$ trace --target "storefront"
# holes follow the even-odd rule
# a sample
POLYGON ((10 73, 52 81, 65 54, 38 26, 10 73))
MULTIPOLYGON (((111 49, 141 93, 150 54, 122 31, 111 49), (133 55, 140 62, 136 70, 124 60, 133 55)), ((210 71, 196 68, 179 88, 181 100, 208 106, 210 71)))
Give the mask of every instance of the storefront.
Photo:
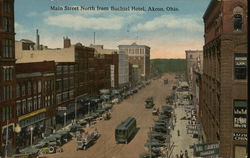
POLYGON ((45 116, 46 108, 45 108, 38 110, 28 114, 18 117, 18 124, 19 124, 21 128, 21 132, 17 134, 17 146, 20 148, 26 147, 26 146, 30 145, 31 141, 31 139, 34 141, 37 141, 43 137, 45 130, 45 121, 46 117, 45 116), (32 138, 31 138, 31 132, 32 134, 32 138))

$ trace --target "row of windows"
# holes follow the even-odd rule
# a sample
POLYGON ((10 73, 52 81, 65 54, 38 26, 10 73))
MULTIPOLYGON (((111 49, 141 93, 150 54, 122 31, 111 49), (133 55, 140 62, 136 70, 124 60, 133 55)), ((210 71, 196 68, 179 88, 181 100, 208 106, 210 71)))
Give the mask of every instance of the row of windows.
POLYGON ((5 121, 10 119, 13 118, 12 113, 13 115, 12 111, 12 107, 10 106, 6 107, 3 107, 2 110, 2 120, 5 121))
POLYGON ((63 65, 58 65, 57 64, 56 69, 57 74, 63 74, 74 73, 74 65, 67 65, 61 66, 63 65))
POLYGON ((29 113, 33 111, 35 111, 44 107, 46 107, 50 106, 54 104, 54 97, 53 95, 45 96, 43 97, 43 101, 41 95, 38 96, 34 96, 32 99, 32 97, 25 99, 16 101, 16 108, 17 116, 19 116, 29 113))
POLYGON ((59 79, 56 80, 56 91, 59 92, 67 90, 74 88, 74 78, 72 77, 69 78, 59 79))
POLYGON ((10 33, 14 31, 13 28, 14 30, 13 25, 14 27, 13 20, 11 18, 7 17, 3 17, 3 28, 5 32, 10 32, 10 33))
POLYGON ((14 98, 13 97, 13 93, 12 95, 13 91, 12 85, 6 85, 8 86, 3 86, 3 90, 2 88, 3 92, 3 100, 6 100, 14 98))
POLYGON ((7 13, 11 13, 13 7, 12 6, 10 2, 5 1, 4 4, 4 12, 7 13))
POLYGON ((6 66, 4 67, 3 68, 3 74, 2 72, 3 76, 3 81, 9 81, 13 80, 13 76, 14 68, 13 66, 6 66))
POLYGON ((68 91, 63 93, 57 94, 57 96, 56 101, 57 99, 57 104, 60 104, 64 102, 65 101, 70 100, 68 99, 73 99, 74 97, 74 91, 72 90, 70 91, 68 91))
POLYGON ((41 89, 42 85, 41 86, 41 82, 40 80, 38 81, 27 81, 22 83, 18 83, 16 86, 16 97, 19 98, 17 97, 22 97, 28 95, 28 96, 32 95, 32 91, 33 93, 34 94, 41 93, 41 89))
POLYGON ((13 44, 13 40, 9 39, 3 39, 2 42, 2 48, 0 48, 0 57, 7 58, 13 58, 14 56, 13 49, 14 45, 13 44))

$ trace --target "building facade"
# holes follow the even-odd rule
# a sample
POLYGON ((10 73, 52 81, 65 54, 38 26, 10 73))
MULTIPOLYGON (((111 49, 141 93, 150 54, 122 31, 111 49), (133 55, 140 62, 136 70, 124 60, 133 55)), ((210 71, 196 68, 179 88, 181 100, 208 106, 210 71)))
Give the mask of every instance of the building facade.
POLYGON ((55 63, 52 61, 45 61, 47 62, 26 63, 16 64, 16 83, 16 111, 15 115, 17 116, 17 122, 21 128, 21 132, 17 134, 17 145, 19 148, 24 147, 30 144, 32 138, 34 142, 41 139, 45 134, 49 134, 53 132, 53 127, 55 124, 55 114, 53 109, 55 108, 56 104, 55 95, 56 97, 55 84, 55 63), (33 131, 33 137, 30 136, 33 131))
POLYGON ((124 53, 128 55, 128 59, 129 63, 136 65, 140 65, 139 66, 141 70, 141 74, 142 76, 145 80, 149 79, 150 71, 150 47, 149 47, 145 45, 138 45, 135 43, 134 43, 130 45, 119 45, 119 51, 123 51, 124 53))
POLYGON ((0 3, 0 130, 1 134, 0 139, 0 153, 5 154, 1 151, 4 151, 6 147, 6 142, 7 142, 7 149, 10 150, 15 143, 14 134, 15 136, 14 129, 16 120, 15 109, 15 86, 16 82, 15 73, 15 55, 14 44, 15 40, 14 19, 14 0, 1 0, 0 3), (8 137, 7 141, 6 140, 7 126, 8 128, 8 137))
POLYGON ((203 52, 204 51, 198 50, 188 50, 184 51, 186 52, 186 68, 187 80, 190 86, 191 85, 192 85, 193 78, 195 69, 197 69, 197 67, 200 67, 202 69, 203 52))
POLYGON ((201 119, 206 137, 208 142, 220 141, 220 146, 219 155, 224 158, 245 158, 247 154, 247 74, 247 34, 248 30, 247 11, 247 0, 220 1, 212 0, 209 5, 203 17, 205 26, 205 44, 203 48, 204 64, 202 78, 201 100, 199 115, 201 119))

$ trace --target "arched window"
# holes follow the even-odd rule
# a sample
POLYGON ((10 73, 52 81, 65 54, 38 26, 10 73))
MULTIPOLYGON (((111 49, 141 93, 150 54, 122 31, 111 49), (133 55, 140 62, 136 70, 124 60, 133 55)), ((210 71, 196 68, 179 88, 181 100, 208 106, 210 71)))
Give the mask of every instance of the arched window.
POLYGON ((242 23, 243 25, 242 19, 242 15, 240 14, 235 14, 234 17, 233 24, 234 30, 242 30, 242 23))
POLYGON ((239 6, 238 6, 234 8, 233 11, 233 29, 237 31, 242 30, 243 22, 243 8, 239 6))

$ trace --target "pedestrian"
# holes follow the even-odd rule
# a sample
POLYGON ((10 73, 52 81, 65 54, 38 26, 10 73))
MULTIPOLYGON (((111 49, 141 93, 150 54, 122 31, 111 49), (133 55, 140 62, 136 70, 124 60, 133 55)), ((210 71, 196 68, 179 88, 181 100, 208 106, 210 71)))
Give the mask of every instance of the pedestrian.
POLYGON ((179 156, 180 155, 176 154, 176 158, 179 158, 179 156))
POLYGON ((185 158, 183 156, 185 155, 182 153, 182 149, 180 153, 180 158, 185 158))
POLYGON ((180 132, 181 131, 177 130, 177 135, 180 136, 180 132))
POLYGON ((188 158, 188 153, 186 149, 185 152, 185 158, 188 158))

